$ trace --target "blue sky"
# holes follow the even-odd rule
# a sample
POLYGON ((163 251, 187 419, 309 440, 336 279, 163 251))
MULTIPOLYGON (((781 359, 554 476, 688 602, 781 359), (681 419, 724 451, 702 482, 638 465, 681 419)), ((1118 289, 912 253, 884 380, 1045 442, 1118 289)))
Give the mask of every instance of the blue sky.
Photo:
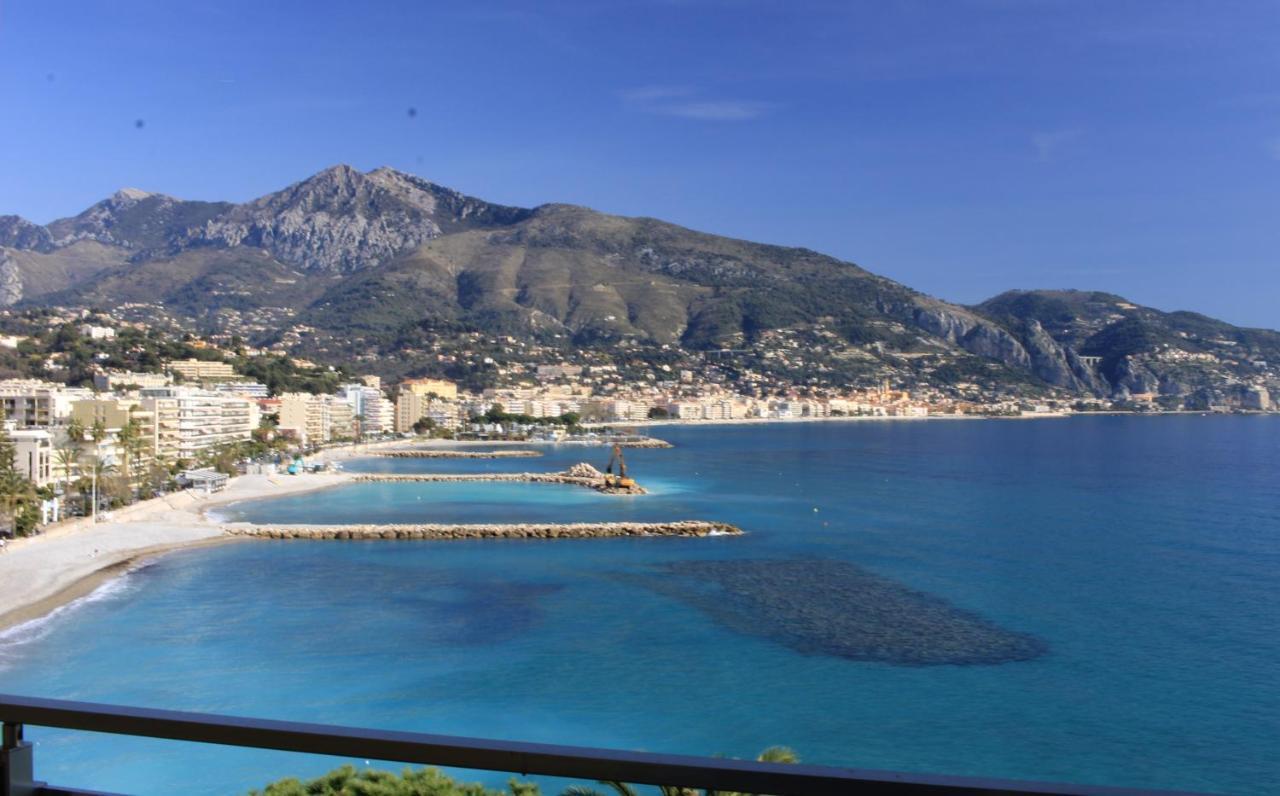
POLYGON ((43 222, 76 212, 125 185, 191 198, 244 200, 282 187, 329 165, 393 166, 493 201, 529 205, 560 200, 627 215, 650 215, 711 232, 822 250, 951 301, 974 302, 1009 288, 1070 287, 1110 290, 1165 309, 1193 309, 1248 325, 1280 327, 1280 2, 1085 0, 934 0, 818 3, 697 0, 483 3, 172 2, 0 0, 0 210, 43 222))

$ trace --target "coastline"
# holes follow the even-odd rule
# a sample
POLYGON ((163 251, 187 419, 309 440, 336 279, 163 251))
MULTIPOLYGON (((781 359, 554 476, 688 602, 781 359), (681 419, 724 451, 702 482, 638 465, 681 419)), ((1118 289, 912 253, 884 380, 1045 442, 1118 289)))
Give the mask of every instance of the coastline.
MULTIPOLYGON (((44 617, 64 606, 89 595, 108 582, 158 556, 175 550, 245 540, 225 533, 223 519, 210 515, 212 510, 243 501, 297 494, 330 488, 355 481, 361 474, 339 473, 312 473, 296 475, 249 474, 229 479, 226 490, 208 496, 190 489, 143 501, 99 516, 104 519, 95 525, 86 517, 51 525, 39 536, 14 539, 0 556, 0 633, 44 617)), ((320 451, 307 459, 317 462, 334 462, 407 447, 453 447, 456 442, 408 438, 338 446, 320 451)))
MULTIPOLYGON (((224 533, 221 520, 209 516, 209 510, 245 500, 287 495, 329 488, 351 481, 350 475, 327 473, 292 476, 244 475, 230 480, 225 491, 208 496, 188 490, 144 501, 104 515, 111 518, 93 525, 86 517, 58 524, 39 536, 12 540, 0 557, 0 632, 47 615, 58 608, 92 593, 103 584, 131 570, 147 560, 178 549, 235 541, 224 533)), ((317 457, 330 460, 365 454, 336 448, 317 457)))

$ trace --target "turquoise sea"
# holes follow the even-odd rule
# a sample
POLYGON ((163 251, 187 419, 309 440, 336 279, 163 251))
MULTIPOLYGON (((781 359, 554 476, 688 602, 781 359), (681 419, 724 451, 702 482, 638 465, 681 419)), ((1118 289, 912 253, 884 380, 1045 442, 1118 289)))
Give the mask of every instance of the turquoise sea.
MULTIPOLYGON (((808 762, 898 770, 1238 793, 1274 793, 1280 784, 1280 418, 1180 416, 673 427, 655 430, 676 448, 627 452, 634 474, 653 494, 632 498, 539 484, 364 484, 226 509, 228 515, 271 521, 486 521, 709 518, 740 524, 746 537, 506 542, 247 542, 169 553, 42 621, 0 634, 0 692, 309 721, 646 750, 748 756, 771 744, 789 744, 808 762)), ((330 759, 33 729, 39 776, 59 784, 141 794, 231 794, 288 774, 314 775, 338 764, 330 759)), ((552 470, 586 459, 603 468, 603 449, 561 446, 543 458, 493 461, 369 459, 348 467, 400 471, 552 470)))

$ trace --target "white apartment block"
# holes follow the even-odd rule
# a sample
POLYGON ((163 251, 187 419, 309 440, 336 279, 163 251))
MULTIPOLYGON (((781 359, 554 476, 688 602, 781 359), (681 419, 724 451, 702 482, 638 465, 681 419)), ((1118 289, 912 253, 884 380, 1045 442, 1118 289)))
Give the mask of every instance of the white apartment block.
POLYGON ((259 412, 256 402, 245 398, 186 387, 146 388, 141 391, 142 405, 156 414, 158 427, 163 422, 176 425, 176 436, 168 429, 165 433, 176 437, 177 459, 192 459, 201 452, 221 445, 249 440, 259 421, 259 412))
POLYGON ((617 400, 607 403, 607 409, 612 419, 622 421, 636 421, 648 419, 649 410, 653 406, 649 402, 617 400))
POLYGON ((116 335, 115 329, 110 327, 82 324, 79 328, 79 333, 84 337, 94 340, 98 340, 113 339, 116 335))
POLYGON ((269 397, 270 393, 268 386, 259 382, 243 381, 229 381, 211 385, 210 389, 218 393, 258 399, 269 397))
POLYGON ((62 425, 70 417, 72 402, 92 397, 92 391, 85 388, 68 388, 60 384, 27 379, 0 381, 0 404, 5 420, 12 422, 15 428, 35 428, 62 425))
POLYGON ((352 408, 353 414, 363 417, 362 425, 365 433, 384 433, 393 430, 395 423, 395 405, 384 396, 378 387, 363 383, 343 385, 339 394, 352 408))
POLYGON ((29 479, 38 487, 43 487, 54 481, 53 462, 53 436, 45 429, 22 429, 8 431, 15 445, 14 463, 19 473, 29 479))
POLYGON ((432 401, 427 407, 425 417, 441 428, 454 429, 459 427, 461 420, 458 404, 441 401, 432 401))

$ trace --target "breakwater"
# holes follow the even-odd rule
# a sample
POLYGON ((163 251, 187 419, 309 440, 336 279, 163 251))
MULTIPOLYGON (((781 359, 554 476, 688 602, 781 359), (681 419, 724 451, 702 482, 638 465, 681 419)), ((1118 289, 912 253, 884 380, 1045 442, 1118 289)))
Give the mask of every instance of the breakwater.
POLYGON ((655 449, 664 448, 673 448, 674 446, 669 442, 660 439, 649 437, 641 437, 637 438, 628 438, 611 440, 606 438, 605 444, 616 444, 621 447, 626 448, 651 448, 655 449))
POLYGON ((376 456, 392 458, 462 459, 491 459, 514 458, 530 458, 543 456, 541 452, 533 450, 464 451, 450 450, 399 450, 376 452, 372 454, 376 456))
POLYGON ((223 532, 229 536, 277 539, 389 540, 526 539, 555 539, 670 536, 695 537, 743 534, 742 529, 726 523, 699 519, 663 522, 522 523, 518 524, 401 524, 379 525, 369 524, 347 525, 270 525, 236 524, 223 526, 223 532))
POLYGON ((567 437, 558 441, 563 444, 575 444, 608 446, 617 445, 623 448, 647 448, 660 449, 673 448, 674 444, 661 439, 650 437, 618 437, 602 436, 600 437, 567 437))
POLYGON ((614 487, 607 484, 603 474, 586 464, 578 464, 564 472, 544 473, 527 472, 517 473, 484 473, 450 474, 417 473, 411 474, 360 474, 351 479, 357 482, 447 482, 496 481, 559 484, 585 487, 607 494, 644 495, 646 491, 637 485, 626 487, 614 487))

